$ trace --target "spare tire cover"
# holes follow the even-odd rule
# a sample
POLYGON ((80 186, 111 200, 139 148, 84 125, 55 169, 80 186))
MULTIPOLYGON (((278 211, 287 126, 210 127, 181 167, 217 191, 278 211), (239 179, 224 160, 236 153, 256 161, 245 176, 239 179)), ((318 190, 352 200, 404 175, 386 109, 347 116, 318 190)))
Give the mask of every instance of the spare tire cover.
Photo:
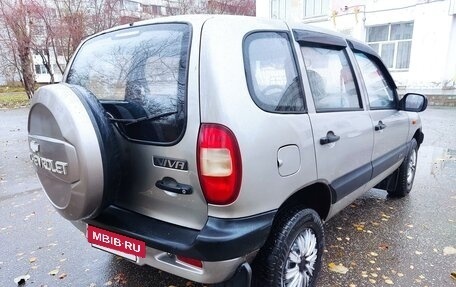
POLYGON ((117 157, 119 148, 116 143, 114 131, 106 116, 103 108, 94 95, 87 90, 79 86, 64 84, 56 84, 42 87, 33 95, 28 122, 28 139, 30 151, 30 158, 45 192, 50 201, 63 217, 70 220, 78 220, 91 218, 97 215, 109 200, 109 195, 115 193, 118 186, 120 167, 117 157))

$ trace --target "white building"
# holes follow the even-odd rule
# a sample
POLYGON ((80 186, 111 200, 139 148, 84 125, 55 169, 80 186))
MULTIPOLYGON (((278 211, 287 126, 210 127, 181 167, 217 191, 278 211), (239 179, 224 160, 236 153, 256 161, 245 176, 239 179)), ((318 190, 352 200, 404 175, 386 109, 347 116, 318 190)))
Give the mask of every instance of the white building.
POLYGON ((276 18, 302 22, 338 31, 366 42, 380 54, 383 60, 390 70, 399 87, 408 90, 419 90, 424 93, 433 94, 456 94, 456 0, 305 0, 257 0, 256 5, 257 17, 276 18))
MULTIPOLYGON (((35 76, 35 81, 38 83, 51 83, 51 77, 43 63, 42 57, 36 53, 33 53, 33 60, 35 76)), ((49 52, 50 56, 51 70, 54 76, 54 82, 60 82, 62 79, 62 74, 58 66, 57 67, 57 62, 54 55, 52 51, 49 52)), ((66 62, 63 56, 59 56, 58 61, 63 69, 66 67, 66 62)))

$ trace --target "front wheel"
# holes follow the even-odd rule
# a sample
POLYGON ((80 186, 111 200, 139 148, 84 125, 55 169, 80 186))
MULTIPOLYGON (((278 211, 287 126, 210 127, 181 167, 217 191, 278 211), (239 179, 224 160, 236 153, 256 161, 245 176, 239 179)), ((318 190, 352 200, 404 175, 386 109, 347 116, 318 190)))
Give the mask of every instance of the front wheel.
POLYGON ((313 209, 302 209, 296 208, 278 215, 279 217, 273 228, 267 241, 259 253, 254 263, 253 286, 290 287, 306 287, 315 286, 316 279, 321 267, 321 262, 324 245, 324 233, 322 223, 318 214, 313 209))
POLYGON ((417 160, 418 148, 417 141, 413 138, 410 143, 409 151, 404 161, 401 165, 397 170, 398 174, 397 186, 394 190, 388 191, 389 195, 395 197, 403 197, 409 194, 413 186, 416 170, 417 164, 417 160))

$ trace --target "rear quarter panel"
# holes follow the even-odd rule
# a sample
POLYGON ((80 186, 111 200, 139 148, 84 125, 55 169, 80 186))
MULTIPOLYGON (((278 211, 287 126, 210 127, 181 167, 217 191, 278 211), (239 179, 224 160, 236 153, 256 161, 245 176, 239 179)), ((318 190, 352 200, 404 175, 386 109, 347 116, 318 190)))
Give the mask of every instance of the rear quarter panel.
POLYGON ((243 40, 245 35, 253 31, 287 31, 288 27, 281 21, 262 21, 257 19, 253 20, 248 18, 219 18, 209 20, 204 24, 201 42, 200 75, 200 98, 201 122, 206 123, 218 123, 226 126, 234 132, 238 141, 241 153, 243 174, 240 194, 236 201, 227 206, 208 205, 208 216, 225 217, 242 217, 260 213, 278 208, 289 196, 302 187, 304 183, 310 183, 316 179, 316 167, 311 126, 307 114, 278 114, 266 112, 257 107, 251 98, 248 90, 244 68, 243 49, 243 40), (296 173, 285 177, 280 176, 278 169, 277 156, 279 148, 291 144, 295 145, 299 148, 300 168, 296 173))

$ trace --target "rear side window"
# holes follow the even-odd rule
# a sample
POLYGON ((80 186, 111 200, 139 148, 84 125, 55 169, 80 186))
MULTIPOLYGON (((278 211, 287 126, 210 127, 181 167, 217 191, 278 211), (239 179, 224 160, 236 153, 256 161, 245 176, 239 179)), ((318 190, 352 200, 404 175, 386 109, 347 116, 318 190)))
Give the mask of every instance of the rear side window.
POLYGON ((269 112, 300 112, 304 111, 304 101, 294 55, 291 46, 288 33, 282 32, 257 32, 247 36, 244 43, 244 60, 247 80, 252 98, 257 105, 262 109, 269 112))
POLYGON ((177 141, 184 132, 185 124, 187 68, 190 34, 190 27, 185 24, 156 24, 125 29, 104 34, 87 41, 78 52, 68 74, 67 82, 84 87, 98 98, 123 135, 132 140, 168 144, 177 141))
POLYGON ((301 50, 305 63, 309 82, 316 110, 319 111, 358 110, 362 107, 357 87, 354 80, 353 72, 348 60, 347 53, 343 50, 308 46, 302 46, 301 50))
POLYGON ((359 52, 355 52, 354 54, 360 68, 367 91, 369 102, 371 109, 392 109, 396 108, 396 103, 394 94, 393 89, 389 86, 387 81, 382 71, 375 62, 374 62, 368 57, 363 53, 359 52))

